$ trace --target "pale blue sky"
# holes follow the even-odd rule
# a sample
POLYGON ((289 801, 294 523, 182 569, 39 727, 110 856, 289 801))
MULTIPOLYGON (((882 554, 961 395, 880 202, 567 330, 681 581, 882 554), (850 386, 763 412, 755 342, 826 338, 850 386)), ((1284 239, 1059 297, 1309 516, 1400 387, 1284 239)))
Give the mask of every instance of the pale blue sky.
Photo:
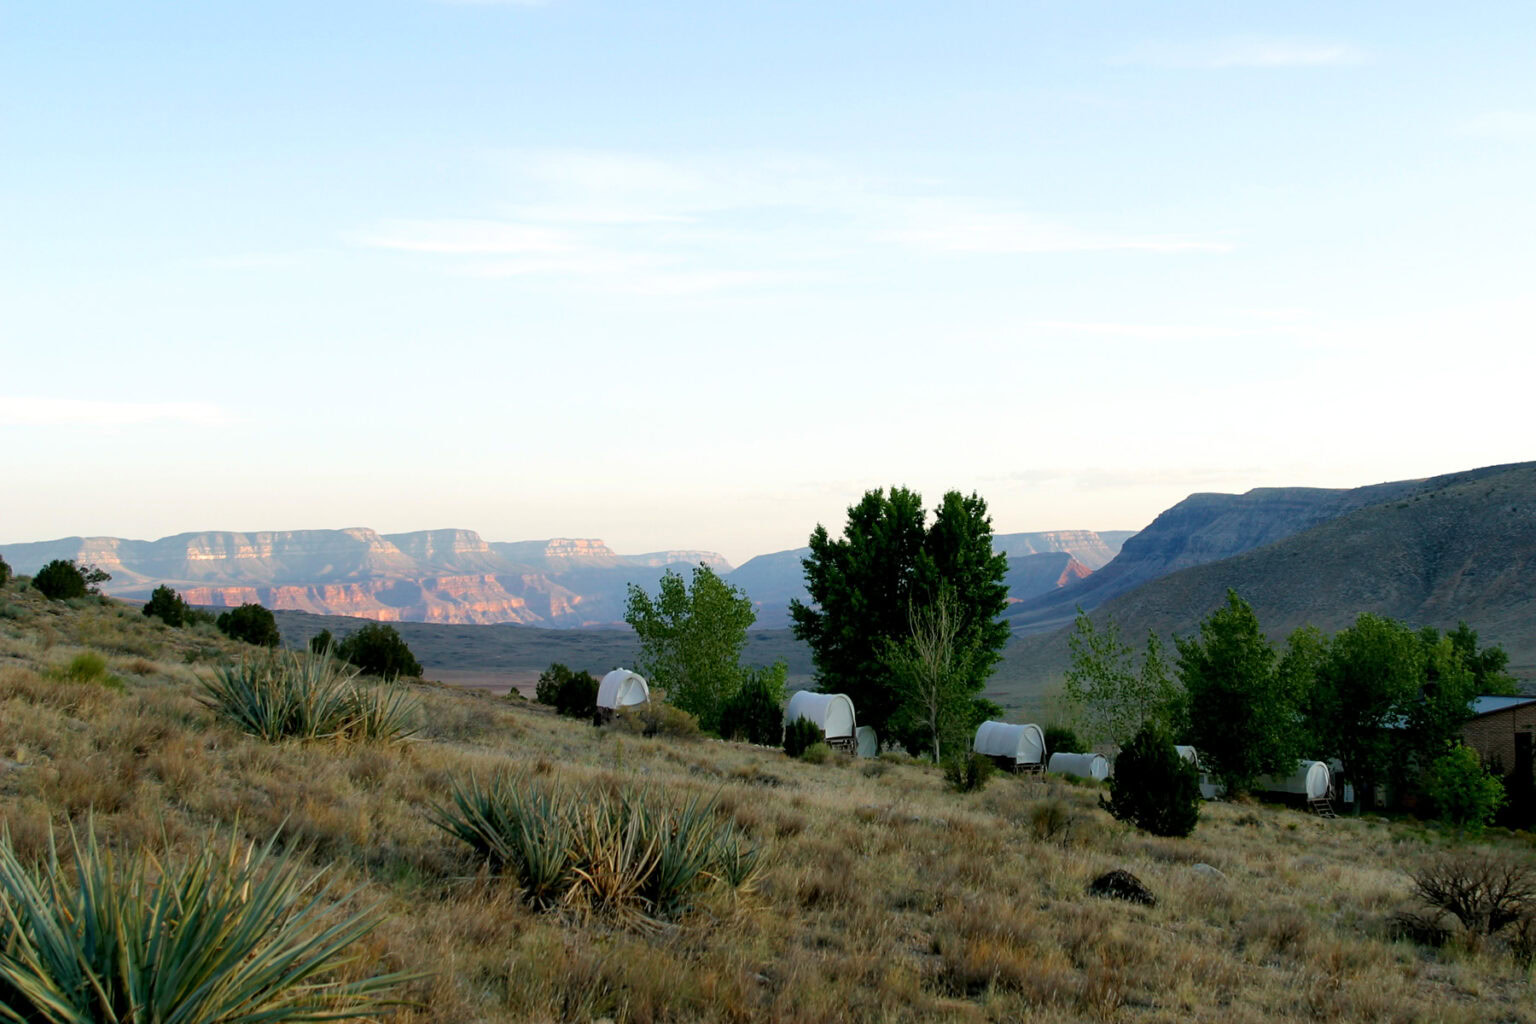
POLYGON ((0 462, 5 482, 0 544, 80 533, 154 537, 185 530, 372 526, 389 531, 458 525, 497 539, 599 535, 623 551, 708 546, 733 559, 797 545, 873 485, 981 491, 1000 530, 1138 527, 1191 491, 1299 484, 1346 486, 1536 457, 1529 395, 1536 366, 1536 8, 1526 4, 1122 3, 461 3, 372 0, 366 3, 0 4, 0 462))

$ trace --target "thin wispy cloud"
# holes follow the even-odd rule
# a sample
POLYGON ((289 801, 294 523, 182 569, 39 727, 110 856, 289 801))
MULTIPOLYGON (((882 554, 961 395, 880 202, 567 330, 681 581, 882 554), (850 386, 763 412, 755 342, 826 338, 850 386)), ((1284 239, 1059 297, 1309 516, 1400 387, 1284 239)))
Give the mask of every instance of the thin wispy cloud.
POLYGON ((452 258, 452 272, 482 277, 559 276, 598 286, 663 294, 739 288, 840 273, 845 259, 888 251, 916 252, 934 258, 1112 251, 1171 254, 1226 251, 1229 242, 1190 235, 1094 230, 1042 218, 1009 199, 944 194, 941 183, 867 180, 821 164, 780 157, 753 157, 685 163, 619 153, 537 152, 517 155, 509 165, 509 194, 516 198, 492 216, 468 219, 405 219, 382 222, 354 237, 364 246, 452 258))
POLYGON ((0 396, 0 426, 63 426, 118 427, 162 422, 209 425, 225 422, 228 418, 218 406, 201 402, 131 402, 31 396, 0 396))
POLYGON ((1252 36, 1245 36, 1200 42, 1147 42, 1129 53, 1111 60, 1111 64, 1144 66, 1169 69, 1214 70, 1241 69, 1275 69, 1356 65, 1366 62, 1368 54, 1360 48, 1346 42, 1252 36))

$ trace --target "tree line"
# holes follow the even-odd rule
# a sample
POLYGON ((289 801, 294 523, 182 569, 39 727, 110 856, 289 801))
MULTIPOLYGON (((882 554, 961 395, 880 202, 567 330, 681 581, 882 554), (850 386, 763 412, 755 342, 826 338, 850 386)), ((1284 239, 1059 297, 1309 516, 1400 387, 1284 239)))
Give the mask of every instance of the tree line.
POLYGON ((1204 619, 1195 635, 1175 639, 1172 659, 1157 636, 1151 633, 1139 654, 1122 640, 1112 620, 1098 626, 1080 610, 1070 641, 1071 665, 1066 675, 1065 695, 1087 740, 1124 746, 1147 725, 1195 746, 1206 768, 1232 792, 1248 791, 1261 776, 1293 773, 1299 759, 1338 760, 1360 803, 1374 805, 1378 788, 1387 787, 1398 797, 1441 804, 1454 802, 1449 794, 1477 784, 1461 745, 1461 728, 1471 717, 1470 702, 1477 695, 1516 693, 1504 650, 1480 645, 1477 633, 1465 623, 1446 633, 1367 613, 1330 637, 1312 626, 1295 631, 1280 648, 1267 639, 1251 606, 1230 590, 1224 604, 1204 619))

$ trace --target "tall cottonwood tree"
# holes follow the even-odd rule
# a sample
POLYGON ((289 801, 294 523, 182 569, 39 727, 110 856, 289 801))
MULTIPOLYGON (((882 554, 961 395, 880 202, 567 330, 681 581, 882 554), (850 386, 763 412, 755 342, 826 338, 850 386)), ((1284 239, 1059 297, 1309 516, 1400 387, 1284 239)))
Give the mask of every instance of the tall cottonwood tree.
POLYGON ((897 716, 898 725, 905 731, 926 734, 935 763, 941 761, 943 744, 959 739, 971 724, 972 697, 970 664, 976 653, 961 637, 961 622, 952 588, 942 585, 932 601, 909 608, 909 633, 904 639, 888 641, 884 661, 900 701, 897 716))
POLYGON ((1277 773, 1290 774, 1295 768, 1301 734, 1301 702, 1304 695, 1296 691, 1297 677, 1280 669, 1277 652, 1262 632, 1252 608, 1230 589, 1225 604, 1202 621, 1198 637, 1177 638, 1178 670, 1187 694, 1190 740, 1231 793, 1248 789, 1258 776, 1277 773))
MULTIPOLYGON (((929 526, 919 493, 902 487, 870 490, 849 510, 842 538, 834 540, 820 524, 810 537, 810 555, 802 561, 810 602, 792 601, 790 609, 794 634, 812 649, 820 691, 846 693, 854 702, 860 721, 888 735, 905 698, 888 673, 885 658, 891 643, 900 643, 911 634, 910 610, 930 604, 944 584, 953 590, 956 640, 971 653, 960 679, 975 715, 988 707, 977 698, 1009 637, 1009 627, 998 618, 1006 605, 1006 557, 993 552, 991 522, 984 499, 954 491, 944 494, 929 526)), ((928 738, 904 736, 914 747, 928 738)))
POLYGON ((1068 639, 1072 662, 1065 674, 1064 696, 1073 709, 1079 724, 1092 742, 1109 741, 1123 748, 1147 726, 1174 736, 1184 720, 1183 691, 1171 674, 1163 652, 1163 644, 1155 632, 1149 631, 1145 650, 1138 665, 1135 652, 1121 640, 1118 626, 1112 618, 1106 618, 1102 627, 1097 627, 1088 615, 1079 608, 1073 633, 1068 639))
POLYGON ((665 689, 668 702, 698 717, 701 728, 718 731, 724 707, 742 685, 743 671, 739 660, 756 613, 747 594, 723 581, 709 566, 701 564, 693 569, 691 586, 670 569, 661 577, 658 595, 654 598, 638 585, 629 585, 625 621, 634 629, 641 644, 640 672, 665 689))

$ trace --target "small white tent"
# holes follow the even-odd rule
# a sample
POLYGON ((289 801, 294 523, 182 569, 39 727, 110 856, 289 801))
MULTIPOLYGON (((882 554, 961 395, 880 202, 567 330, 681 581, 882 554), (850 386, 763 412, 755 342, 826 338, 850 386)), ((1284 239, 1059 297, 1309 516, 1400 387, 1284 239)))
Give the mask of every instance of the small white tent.
POLYGON ((973 751, 1002 761, 1012 770, 1043 768, 1046 758, 1046 749, 1042 730, 1035 724, 1012 724, 995 721, 986 721, 979 726, 973 744, 973 751))
POLYGON ((1046 771, 1058 774, 1069 774, 1083 778, 1099 780, 1106 779, 1109 773, 1109 764, 1104 756, 1096 753, 1081 753, 1059 752, 1050 755, 1046 771))
POLYGON ((648 685, 645 679, 636 673, 623 668, 618 668, 606 674, 600 682, 596 703, 598 709, 613 711, 619 708, 647 703, 649 699, 648 685))
POLYGON ((854 749, 856 724, 854 707, 849 697, 842 694, 825 694, 802 690, 793 694, 785 710, 784 721, 786 725, 800 717, 811 721, 823 730, 829 745, 854 749))
POLYGON ((1276 775, 1265 776, 1256 780, 1254 786, 1256 790, 1304 797, 1307 801, 1322 800, 1329 796, 1331 788, 1331 774, 1327 765, 1321 761, 1300 760, 1295 771, 1288 776, 1276 775))

